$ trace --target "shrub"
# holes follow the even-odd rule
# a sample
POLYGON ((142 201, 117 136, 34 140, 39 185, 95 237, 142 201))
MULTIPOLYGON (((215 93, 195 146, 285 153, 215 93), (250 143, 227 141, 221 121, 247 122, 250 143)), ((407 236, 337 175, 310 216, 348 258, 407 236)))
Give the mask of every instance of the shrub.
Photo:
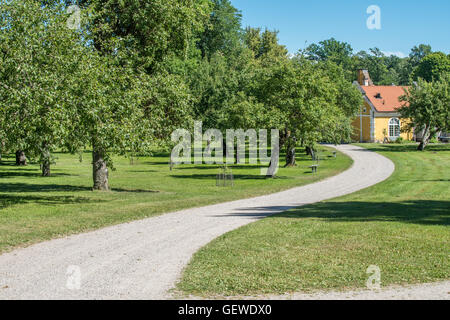
POLYGON ((397 144, 401 144, 405 143, 404 139, 401 137, 400 137, 396 139, 395 142, 397 144))

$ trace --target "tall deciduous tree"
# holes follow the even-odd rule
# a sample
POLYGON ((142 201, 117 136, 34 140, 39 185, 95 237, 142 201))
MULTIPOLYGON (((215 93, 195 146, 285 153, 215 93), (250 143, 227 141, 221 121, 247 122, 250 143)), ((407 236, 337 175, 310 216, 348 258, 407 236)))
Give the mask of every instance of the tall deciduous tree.
POLYGON ((361 94, 345 79, 344 73, 341 68, 330 62, 329 65, 317 65, 301 57, 293 61, 287 61, 264 70, 255 82, 259 92, 257 96, 260 102, 264 104, 265 117, 264 121, 272 127, 280 130, 280 148, 286 146, 286 166, 295 165, 295 148, 301 145, 313 150, 316 143, 324 140, 340 142, 350 135, 350 119, 356 112, 358 107, 362 102, 361 94))
POLYGON ((228 56, 240 45, 241 31, 241 21, 242 17, 241 12, 234 7, 229 0, 212 0, 212 10, 209 21, 206 25, 205 29, 200 35, 198 43, 198 46, 201 50, 203 57, 210 57, 215 53, 220 52, 226 56, 228 56))
POLYGON ((26 150, 29 155, 37 157, 41 164, 43 176, 50 176, 51 153, 54 149, 63 145, 66 141, 69 124, 65 110, 67 110, 71 101, 67 88, 73 80, 72 76, 79 63, 79 58, 82 54, 82 46, 78 43, 76 33, 66 27, 67 15, 62 14, 61 5, 50 8, 40 6, 38 2, 29 0, 19 1, 12 0, 2 3, 0 10, 0 98, 2 105, 1 112, 3 139, 9 149, 26 150))
POLYGON ((186 56, 193 37, 203 28, 208 17, 211 4, 209 0, 82 0, 76 2, 83 7, 91 10, 89 22, 87 28, 96 49, 103 54, 113 56, 122 64, 129 64, 136 68, 140 68, 151 74, 158 71, 161 63, 171 56, 186 56))
POLYGON ((316 61, 330 61, 340 66, 347 72, 346 76, 349 81, 352 81, 353 73, 352 61, 353 49, 350 44, 332 38, 327 40, 322 41, 317 44, 312 44, 305 49, 303 53, 307 58, 316 61))
POLYGON ((109 190, 108 170, 113 166, 111 155, 116 154, 124 154, 131 150, 136 149, 140 150, 144 149, 151 136, 149 124, 142 106, 145 95, 142 89, 145 83, 144 76, 137 75, 129 68, 119 67, 110 61, 109 57, 101 56, 95 51, 85 53, 75 76, 79 79, 70 89, 70 93, 72 100, 72 105, 67 114, 73 126, 69 134, 71 147, 76 148, 82 148, 87 145, 92 146, 92 155, 94 190, 109 190))
POLYGON ((418 148, 419 150, 423 151, 429 142, 431 137, 438 132, 450 130, 450 78, 449 74, 442 76, 441 80, 435 80, 431 82, 427 82, 420 77, 417 84, 412 87, 399 99, 406 103, 399 110, 403 117, 410 120, 407 129, 414 129, 419 131, 423 130, 423 139, 418 148))
POLYGON ((409 55, 409 60, 412 67, 413 68, 417 67, 422 60, 424 58, 428 55, 432 53, 432 47, 429 45, 421 44, 413 47, 409 55))
POLYGON ((450 57, 444 53, 440 52, 436 52, 431 54, 430 54, 423 58, 416 68, 413 73, 413 77, 416 81, 419 77, 429 82, 435 80, 439 80, 443 76, 450 74, 450 57))

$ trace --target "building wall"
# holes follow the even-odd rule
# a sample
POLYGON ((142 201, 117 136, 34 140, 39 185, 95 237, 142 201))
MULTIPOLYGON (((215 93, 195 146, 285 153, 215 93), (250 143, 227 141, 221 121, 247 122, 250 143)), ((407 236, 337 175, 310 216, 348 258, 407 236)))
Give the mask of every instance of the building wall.
MULTIPOLYGON (((375 141, 378 142, 383 142, 385 137, 386 136, 382 133, 385 129, 388 137, 389 131, 389 122, 392 117, 390 116, 388 117, 376 117, 374 122, 375 124, 375 141)), ((413 136, 412 132, 401 132, 401 137, 405 140, 413 140, 413 136)), ((401 129, 403 129, 407 122, 407 120, 401 119, 400 118, 400 123, 401 129)))
POLYGON ((360 120, 359 116, 353 120, 352 125, 354 130, 353 131, 352 137, 351 137, 353 141, 360 141, 360 120))
POLYGON ((354 133, 352 137, 353 140, 361 142, 372 142, 371 135, 371 107, 365 102, 363 106, 360 108, 359 115, 354 119, 352 123, 354 128, 355 128, 354 133), (362 126, 362 132, 360 131, 362 126))

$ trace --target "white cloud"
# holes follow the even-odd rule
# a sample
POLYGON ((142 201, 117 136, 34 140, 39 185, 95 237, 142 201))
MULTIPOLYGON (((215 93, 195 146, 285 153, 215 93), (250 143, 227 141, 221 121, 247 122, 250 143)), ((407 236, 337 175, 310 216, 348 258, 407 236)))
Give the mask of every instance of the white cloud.
POLYGON ((400 58, 404 58, 408 56, 407 55, 400 51, 393 52, 389 51, 382 51, 383 54, 387 56, 396 56, 400 58))

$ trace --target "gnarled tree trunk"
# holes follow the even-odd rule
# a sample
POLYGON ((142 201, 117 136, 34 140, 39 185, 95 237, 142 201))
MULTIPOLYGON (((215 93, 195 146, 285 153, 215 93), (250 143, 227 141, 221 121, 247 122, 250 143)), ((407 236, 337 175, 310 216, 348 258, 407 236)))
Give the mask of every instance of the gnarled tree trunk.
POLYGON ((42 172, 42 176, 45 177, 50 177, 51 173, 50 166, 50 161, 49 159, 45 159, 41 165, 42 172))
POLYGON ((104 152, 95 149, 95 146, 92 155, 93 153, 93 181, 94 183, 93 190, 109 191, 108 172, 107 164, 105 160, 105 156, 104 152))
POLYGON ((311 156, 312 160, 316 160, 316 156, 314 148, 310 146, 307 146, 306 149, 306 154, 311 156))
POLYGON ((430 138, 431 135, 429 126, 427 126, 424 131, 422 142, 419 145, 418 150, 420 151, 424 151, 429 142, 430 138))
POLYGON ((280 136, 279 145, 277 149, 274 149, 272 145, 271 155, 271 159, 269 165, 269 167, 266 174, 266 178, 274 178, 277 172, 279 164, 279 160, 280 152, 284 146, 287 140, 288 134, 287 135, 287 130, 285 130, 281 132, 280 136))
POLYGON ((295 145, 290 145, 287 147, 286 154, 286 167, 291 167, 296 166, 296 149, 295 145))
POLYGON ((27 164, 27 160, 24 151, 20 150, 19 150, 15 152, 16 160, 16 165, 19 166, 26 166, 27 164))
POLYGON ((51 165, 51 156, 47 143, 44 142, 42 145, 41 165, 42 175, 42 177, 50 177, 51 173, 50 167, 51 165))

